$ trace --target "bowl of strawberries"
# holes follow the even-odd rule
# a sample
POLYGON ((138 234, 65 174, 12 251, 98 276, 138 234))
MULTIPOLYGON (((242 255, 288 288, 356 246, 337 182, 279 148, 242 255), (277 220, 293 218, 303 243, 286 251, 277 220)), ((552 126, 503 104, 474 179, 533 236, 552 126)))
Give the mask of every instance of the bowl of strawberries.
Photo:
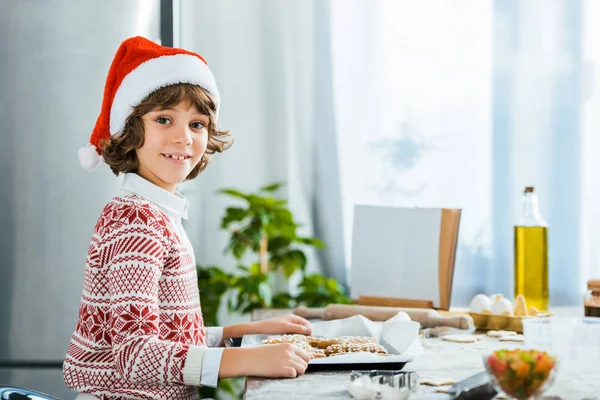
POLYGON ((529 399, 541 394, 549 388, 554 380, 558 363, 556 357, 552 356, 544 351, 520 349, 515 349, 511 350, 498 350, 484 357, 484 365, 495 387, 511 398, 521 400, 529 399))

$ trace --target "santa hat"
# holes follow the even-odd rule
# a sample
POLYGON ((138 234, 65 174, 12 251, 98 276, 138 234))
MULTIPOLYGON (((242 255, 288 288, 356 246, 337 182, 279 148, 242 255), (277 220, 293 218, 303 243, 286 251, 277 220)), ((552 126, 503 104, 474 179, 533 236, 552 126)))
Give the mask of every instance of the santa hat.
POLYGON ((126 122, 134 107, 150 94, 163 87, 179 83, 188 83, 197 85, 207 90, 211 95, 217 104, 217 110, 220 100, 219 93, 213 76, 205 60, 198 54, 181 49, 161 46, 145 38, 137 36, 126 40, 119 47, 109 70, 105 86, 102 107, 91 136, 87 147, 79 149, 79 159, 82 166, 89 171, 93 170, 101 161, 100 143, 122 132, 126 122))

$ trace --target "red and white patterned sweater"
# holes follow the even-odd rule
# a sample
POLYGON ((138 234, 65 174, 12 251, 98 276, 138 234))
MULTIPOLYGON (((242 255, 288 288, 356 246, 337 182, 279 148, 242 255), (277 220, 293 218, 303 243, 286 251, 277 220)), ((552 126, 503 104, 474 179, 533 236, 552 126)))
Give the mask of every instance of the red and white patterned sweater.
MULTIPOLYGON (((187 236, 181 237, 179 227, 172 226, 178 219, 171 218, 158 205, 132 192, 113 199, 104 209, 96 225, 87 256, 79 318, 69 346, 63 369, 66 385, 79 392, 90 394, 102 399, 128 398, 145 399, 198 399, 196 392, 192 385, 200 385, 203 356, 206 350, 206 333, 201 315, 195 261, 187 236)), ((136 176, 137 184, 141 178, 136 176)))

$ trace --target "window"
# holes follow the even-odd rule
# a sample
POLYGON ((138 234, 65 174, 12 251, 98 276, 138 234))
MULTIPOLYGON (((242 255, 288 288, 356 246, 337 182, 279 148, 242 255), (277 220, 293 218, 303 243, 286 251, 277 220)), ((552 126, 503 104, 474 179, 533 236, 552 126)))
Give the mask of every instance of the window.
POLYGON ((476 0, 450 1, 387 1, 375 3, 334 1, 332 8, 332 37, 334 88, 348 264, 350 259, 353 204, 458 208, 463 209, 452 299, 455 306, 465 305, 476 292, 512 294, 513 227, 521 215, 520 194, 525 184, 538 187, 542 214, 550 224, 550 286, 552 304, 571 304, 579 300, 585 281, 594 275, 600 276, 597 245, 600 235, 600 219, 595 208, 600 198, 600 185, 593 175, 600 165, 594 155, 600 149, 598 107, 590 78, 600 54, 592 39, 598 37, 600 9, 592 0, 585 1, 581 9, 576 2, 526 2, 513 4, 476 0))

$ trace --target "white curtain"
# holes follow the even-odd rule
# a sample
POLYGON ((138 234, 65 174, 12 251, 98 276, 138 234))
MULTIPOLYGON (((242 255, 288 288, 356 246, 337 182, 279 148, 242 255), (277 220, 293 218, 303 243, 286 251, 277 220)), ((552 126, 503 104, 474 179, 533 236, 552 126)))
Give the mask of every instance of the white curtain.
POLYGON ((513 227, 520 215, 520 195, 525 185, 535 185, 539 194, 542 213, 549 222, 550 276, 551 304, 580 304, 586 279, 600 274, 598 245, 600 241, 598 159, 600 121, 598 115, 597 76, 600 59, 597 43, 600 8, 595 1, 552 0, 507 1, 501 0, 354 1, 332 0, 332 20, 334 96, 340 153, 346 243, 349 251, 353 204, 360 203, 403 206, 463 208, 453 294, 453 305, 464 305, 477 292, 512 294, 513 256, 513 227))
POLYGON ((181 2, 180 45, 204 55, 215 76, 221 93, 222 103, 220 122, 223 128, 230 129, 236 141, 231 149, 214 157, 213 163, 195 180, 184 185, 183 192, 191 202, 190 218, 186 226, 200 264, 214 264, 229 270, 235 267, 231 258, 222 256, 227 236, 218 230, 220 219, 231 200, 216 193, 218 188, 233 187, 245 191, 255 191, 260 187, 276 181, 286 181, 284 193, 297 220, 303 224, 299 233, 318 236, 328 245, 327 251, 317 255, 311 252, 307 268, 311 271, 322 271, 345 282, 343 239, 339 234, 342 230, 336 141, 332 113, 329 42, 329 6, 327 2, 263 0, 235 1, 197 1, 185 0, 181 2))
POLYGON ((583 0, 581 16, 582 32, 582 95, 583 101, 581 113, 581 131, 582 139, 580 144, 581 154, 581 195, 580 199, 581 225, 579 232, 581 257, 581 272, 582 280, 600 277, 600 179, 597 174, 600 169, 600 112, 600 50, 598 39, 600 35, 600 2, 593 0, 583 0))
MULTIPOLYGON (((583 2, 569 0, 539 1, 522 2, 496 2, 494 9, 494 108, 494 234, 497 239, 495 249, 496 258, 494 279, 506 287, 509 282, 501 276, 502 267, 511 262, 512 230, 504 221, 513 219, 521 211, 511 199, 511 195, 528 183, 535 182, 543 205, 542 211, 549 222, 550 286, 551 303, 556 304, 575 304, 581 302, 584 282, 593 268, 588 250, 584 246, 586 234, 597 239, 600 226, 590 229, 589 220, 597 220, 598 212, 585 205, 597 200, 598 180, 586 175, 592 153, 586 151, 585 142, 590 135, 583 123, 586 116, 585 104, 590 98, 588 78, 584 75, 585 58, 581 41, 584 37, 583 2)), ((595 14, 596 25, 600 15, 595 14)))
POLYGON ((404 0, 258 1, 181 1, 181 45, 205 55, 216 77, 224 99, 220 122, 236 136, 234 148, 217 157, 201 177, 183 188, 193 205, 188 228, 200 263, 232 267, 222 254, 226 236, 216 228, 228 199, 214 193, 218 187, 236 187, 248 191, 274 181, 285 180, 291 207, 305 232, 323 238, 329 247, 323 258, 312 257, 311 270, 322 270, 346 283, 354 203, 408 206, 463 208, 452 304, 463 305, 477 292, 512 294, 513 255, 512 230, 520 215, 520 193, 525 185, 536 185, 542 213, 550 224, 550 268, 551 304, 579 303, 587 279, 600 275, 600 228, 598 169, 599 129, 598 102, 600 52, 595 45, 600 18, 600 6, 592 0, 513 1, 487 0, 404 0))

